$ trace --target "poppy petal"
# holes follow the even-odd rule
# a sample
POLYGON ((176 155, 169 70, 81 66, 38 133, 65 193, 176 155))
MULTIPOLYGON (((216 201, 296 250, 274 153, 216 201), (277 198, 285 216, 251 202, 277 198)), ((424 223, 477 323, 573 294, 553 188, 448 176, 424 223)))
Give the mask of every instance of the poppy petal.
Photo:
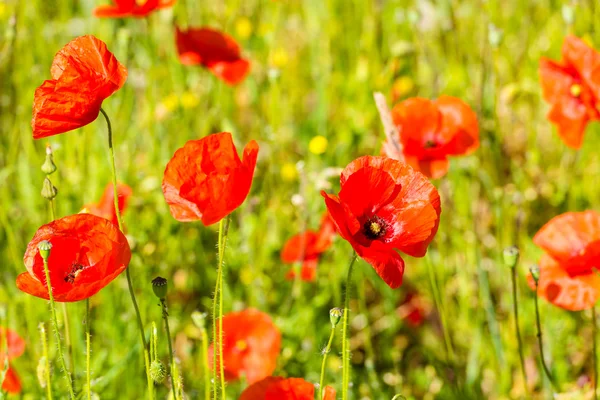
POLYGON ((244 59, 240 59, 232 62, 224 61, 207 63, 207 68, 216 76, 230 85, 236 85, 242 82, 248 74, 250 70, 250 64, 248 60, 244 59))
POLYGON ((239 400, 265 400, 266 392, 269 386, 280 381, 284 380, 284 378, 280 377, 269 376, 248 386, 242 393, 239 400))
POLYGON ((377 273, 391 289, 396 289, 402 285, 405 265, 404 261, 396 251, 390 249, 380 248, 377 247, 370 249, 363 249, 357 248, 357 253, 366 261, 371 264, 377 273))
POLYGON ((1 386, 2 390, 12 394, 16 394, 21 392, 22 388, 21 383, 19 378, 15 372, 14 369, 9 366, 5 376, 4 381, 1 386))
POLYGON ((582 40, 573 35, 568 35, 563 42, 562 52, 564 60, 578 71, 582 78, 586 86, 590 88, 597 98, 600 98, 600 53, 589 46, 582 40))
POLYGON ((281 254, 282 261, 286 263, 292 263, 317 256, 321 253, 315 250, 315 245, 318 239, 317 233, 312 231, 307 231, 303 234, 299 234, 292 237, 285 244, 281 254))
POLYGON ((445 155, 466 155, 471 153, 479 147, 479 131, 477 119, 477 115, 469 105, 459 98, 448 96, 440 96, 435 102, 439 110, 443 116, 443 121, 439 135, 445 138, 446 144, 444 148, 445 155))
POLYGON ((267 387, 264 399, 267 400, 282 400, 286 399, 293 400, 314 400, 314 385, 300 378, 289 378, 287 379, 275 382, 267 387))
POLYGON ((326 386, 324 392, 323 400, 335 400, 336 398, 336 392, 334 388, 330 386, 326 386))

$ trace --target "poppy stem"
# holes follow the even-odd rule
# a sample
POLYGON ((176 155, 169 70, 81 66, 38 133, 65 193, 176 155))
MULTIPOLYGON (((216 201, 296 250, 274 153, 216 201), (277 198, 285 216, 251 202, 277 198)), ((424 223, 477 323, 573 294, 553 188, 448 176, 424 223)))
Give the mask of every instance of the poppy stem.
POLYGON ((596 309, 595 304, 592 308, 592 326, 593 342, 592 340, 593 348, 593 355, 594 377, 594 397, 593 395, 594 400, 597 400, 597 389, 598 373, 597 350, 597 332, 596 309))
POLYGON ((86 300, 86 315, 85 319, 86 331, 86 367, 87 389, 87 396, 88 400, 91 400, 91 349, 90 318, 90 302, 88 297, 86 300))
POLYGON ((201 333, 201 341, 202 359, 204 382, 205 400, 210 400, 210 393, 211 395, 210 386, 211 388, 210 379, 210 373, 208 359, 208 335, 206 329, 202 326, 201 333))
POLYGON ((48 256, 42 256, 48 292, 50 303, 51 314, 55 337, 57 344, 58 358, 66 380, 70 398, 73 400, 76 398, 74 392, 71 376, 66 364, 62 348, 55 305, 54 296, 53 296, 48 263, 48 256))
POLYGON ((47 396, 47 400, 52 400, 52 388, 50 376, 50 366, 48 346, 47 339, 46 331, 44 323, 40 323, 39 327, 40 331, 41 338, 43 351, 44 362, 45 366, 44 371, 44 377, 46 382, 47 396))
POLYGON ((342 375, 342 400, 348 400, 348 390, 351 371, 350 370, 350 358, 351 356, 348 337, 349 319, 350 308, 349 307, 353 267, 357 258, 356 252, 354 252, 349 265, 346 279, 345 290, 343 320, 342 343, 343 366, 342 375))
POLYGON ((65 343, 67 348, 67 352, 69 356, 70 366, 70 372, 74 371, 75 366, 74 361, 73 347, 71 339, 70 330, 70 326, 67 306, 66 303, 61 303, 61 306, 63 315, 65 335, 65 343))
MULTIPOLYGON (((153 383, 150 376, 150 369, 148 350, 148 345, 145 336, 143 323, 133 287, 129 266, 125 270, 130 295, 135 311, 140 332, 143 347, 146 372, 149 394, 149 398, 153 399, 153 383)), ((108 135, 108 146, 111 165, 112 181, 113 185, 115 214, 117 217, 118 226, 122 233, 123 231, 124 233, 121 213, 119 208, 117 182, 117 175, 116 168, 113 145, 112 125, 106 112, 100 107, 100 111, 104 117, 107 123, 108 135)))
POLYGON ((515 320, 515 331, 517 339, 518 349, 521 369, 523 377, 523 382, 525 394, 528 394, 527 378, 524 359, 523 348, 520 330, 518 307, 517 284, 517 271, 516 267, 518 262, 518 259, 511 267, 512 292, 513 302, 513 312, 515 320))
POLYGON ((175 369, 176 367, 174 361, 174 355, 172 345, 170 329, 168 319, 168 311, 165 298, 161 298, 160 301, 162 309, 162 315, 165 322, 165 327, 167 335, 168 346, 169 352, 169 357, 171 372, 171 381, 173 396, 174 400, 178 399, 176 386, 175 383, 175 369))
POLYGON ((535 296, 534 300, 535 304, 536 322, 538 343, 539 348, 542 367, 544 372, 552 386, 555 391, 558 391, 552 375, 549 369, 546 364, 544 353, 543 341, 542 334, 541 324, 538 300, 538 292, 539 284, 537 280, 535 280, 535 296))
POLYGON ((328 355, 331 350, 331 348, 335 333, 335 325, 332 324, 330 336, 327 345, 323 350, 323 356, 319 384, 319 393, 318 400, 323 400, 323 393, 325 374, 326 362, 328 355))
POLYGON ((441 296, 436 274, 430 254, 426 255, 426 262, 435 305, 439 313, 442 330, 446 349, 447 361, 453 362, 454 358, 454 351, 448 330, 445 309, 443 305, 442 306, 441 296))

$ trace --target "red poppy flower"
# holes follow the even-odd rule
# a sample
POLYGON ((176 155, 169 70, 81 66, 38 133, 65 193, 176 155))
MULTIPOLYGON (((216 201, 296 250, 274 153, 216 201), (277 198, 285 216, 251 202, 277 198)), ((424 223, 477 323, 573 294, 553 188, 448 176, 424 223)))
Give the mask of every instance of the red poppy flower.
POLYGON ((180 61, 183 65, 202 65, 207 68, 215 75, 229 85, 235 85, 241 82, 246 76, 250 69, 250 64, 248 60, 241 57, 240 47, 235 40, 226 34, 210 28, 190 28, 186 31, 183 31, 176 26, 176 43, 180 61))
POLYGON ((427 312, 420 296, 417 292, 412 291, 407 294, 404 300, 400 306, 397 310, 399 317, 405 321, 410 325, 414 327, 420 326, 424 321, 426 317, 427 312))
POLYGON ((580 39, 570 34, 565 38, 562 48, 562 62, 556 62, 543 57, 540 61, 539 71, 544 99, 549 103, 551 107, 547 118, 557 126, 559 135, 567 146, 577 149, 581 147, 586 126, 591 121, 600 119, 599 107, 600 103, 600 54, 580 39))
POLYGON ((55 55, 51 70, 52 80, 47 80, 35 90, 33 109, 33 117, 31 123, 34 139, 55 135, 79 128, 88 124, 95 120, 99 114, 102 102, 117 90, 122 87, 127 77, 127 71, 107 49, 106 44, 93 36, 89 35, 79 37, 70 42, 55 55))
MULTIPOLYGON (((276 367, 277 358, 280 352, 281 340, 281 334, 268 315, 255 309, 248 309, 243 311, 226 314, 223 318, 223 357, 225 377, 228 381, 237 380, 243 375, 250 385, 272 374, 276 367)), ((212 344, 209 353, 211 368, 213 364, 212 355, 212 344)))
MULTIPOLYGON (((308 382, 301 378, 290 378, 274 377, 270 376, 247 387, 242 393, 239 400, 314 400, 315 393, 315 387, 312 383, 308 382)), ((324 392, 323 400, 335 400, 336 392, 332 387, 326 386, 324 392)))
MULTIPOLYGON (((534 243, 546 252, 540 260, 540 270, 538 294, 552 303, 562 308, 574 311, 592 308, 600 296, 600 278, 594 270, 600 267, 600 214, 594 211, 584 212, 570 212, 555 217, 540 229, 533 239, 534 243)), ((530 287, 535 290, 535 283, 530 275, 529 280, 530 287)))
MULTIPOLYGON (((14 359, 22 355, 25 349, 25 341, 14 331, 0 327, 0 369, 2 369, 6 360, 5 358, 8 353, 8 360, 14 359), (7 344, 7 348, 4 348, 5 344, 7 344)), ((19 393, 21 390, 21 383, 16 373, 9 364, 9 367, 7 371, 3 382, 1 382, 1 389, 9 393, 19 393)))
MULTIPOLYGON (((290 238, 286 243, 281 254, 281 260, 285 263, 303 262, 300 275, 303 281, 312 282, 316 279, 316 267, 321 254, 323 253, 332 245, 335 234, 335 224, 327 212, 322 219, 319 231, 308 230, 303 234, 298 234, 290 238)), ((295 274, 294 269, 291 269, 286 276, 289 279, 295 279, 295 274)))
MULTIPOLYGON (((116 214, 114 204, 114 190, 112 184, 108 184, 105 189, 99 202, 90 204, 84 206, 84 209, 90 214, 96 215, 109 220, 114 224, 118 225, 117 215, 116 214)), ((119 210, 122 216, 127 207, 129 199, 132 194, 132 190, 128 185, 120 183, 117 184, 118 204, 119 210)))
POLYGON ((210 135, 201 139, 188 141, 183 147, 176 151, 173 157, 166 166, 162 187, 166 202, 170 207, 170 211, 174 218, 180 221, 188 221, 201 220, 205 227, 218 222, 242 204, 248 195, 252 181, 258 153, 258 144, 252 139, 245 148, 241 162, 229 132, 223 132, 210 135))
POLYGON ((382 154, 395 159, 406 162, 414 168, 431 178, 436 179, 445 175, 449 167, 448 157, 470 154, 479 147, 479 131, 476 114, 468 105, 458 98, 447 96, 442 96, 435 100, 420 98, 410 98, 396 105, 392 110, 393 121, 400 133, 399 141, 392 143, 386 141, 382 149, 382 154))
POLYGON ((128 267, 131 256, 130 247, 124 234, 110 221, 91 214, 76 214, 56 220, 39 228, 27 248, 23 261, 28 271, 19 275, 17 279, 17 287, 24 292, 40 298, 48 299, 48 292, 42 258, 38 250, 38 244, 42 241, 49 241, 52 246, 48 262, 54 299, 59 302, 72 302, 89 298, 107 285, 128 267))
POLYGON ((322 192, 329 212, 335 223, 339 234, 350 243, 359 256, 372 265, 381 278, 392 288, 401 286, 404 269, 404 261, 395 249, 414 257, 423 257, 438 228, 441 209, 440 198, 436 188, 431 184, 423 174, 415 171, 405 163, 386 157, 363 156, 353 161, 342 171, 340 197, 322 192))
POLYGON ((175 0, 148 0, 144 1, 128 0, 113 0, 113 4, 109 5, 102 5, 96 8, 93 12, 94 16, 99 17, 119 18, 128 17, 139 17, 137 18, 145 17, 154 11, 161 9, 170 7, 175 4, 175 0))

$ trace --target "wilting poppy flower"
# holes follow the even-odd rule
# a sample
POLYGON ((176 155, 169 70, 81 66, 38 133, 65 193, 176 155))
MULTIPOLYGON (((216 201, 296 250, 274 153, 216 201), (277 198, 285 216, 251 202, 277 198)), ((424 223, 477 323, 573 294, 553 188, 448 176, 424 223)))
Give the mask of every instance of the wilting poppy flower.
POLYGON ((176 151, 173 157, 166 166, 162 187, 166 202, 170 207, 170 211, 174 218, 180 221, 188 221, 201 220, 205 227, 218 222, 242 204, 248 195, 252 181, 258 153, 258 144, 252 139, 245 148, 241 162, 229 132, 223 132, 210 135, 201 139, 188 141, 183 147, 176 151))
MULTIPOLYGON (((4 366, 7 354, 9 360, 15 359, 23 354, 25 347, 25 341, 14 331, 0 327, 0 368, 1 370, 4 366), (7 349, 5 346, 7 343, 7 349)), ((10 365, 6 373, 4 380, 0 385, 1 389, 9 393, 19 393, 21 390, 21 383, 16 373, 10 365)))
POLYGON ((78 37, 70 42, 57 53, 51 67, 52 80, 47 80, 35 90, 33 109, 33 117, 31 123, 34 139, 55 135, 79 128, 92 122, 97 118, 103 101, 117 90, 122 87, 127 77, 127 71, 107 48, 105 43, 91 35, 78 37))
POLYGON ((146 17, 152 12, 161 9, 170 7, 174 5, 175 0, 148 0, 144 1, 130 0, 113 0, 111 5, 102 5, 96 8, 93 13, 95 17, 123 18, 124 17, 146 17))
POLYGON ((130 247, 124 234, 111 222, 103 218, 89 214, 76 214, 56 220, 39 228, 27 248, 23 261, 28 271, 19 275, 17 279, 17 287, 24 292, 40 298, 48 299, 48 292, 42 258, 38 250, 38 244, 43 241, 49 241, 52 246, 48 262, 54 299, 59 302, 72 302, 89 298, 107 285, 128 267, 131 256, 130 247))
POLYGON ((436 179, 445 175, 449 167, 448 157, 470 154, 479 147, 479 131, 476 114, 468 105, 458 98, 447 96, 442 96, 435 100, 431 100, 417 97, 408 99, 396 105, 392 110, 393 120, 401 136, 392 142, 386 141, 382 149, 383 155, 406 162, 414 168, 431 178, 436 179))
MULTIPOLYGON (((326 212, 322 219, 319 231, 308 230, 303 234, 298 234, 290 238, 286 243, 281 254, 281 258, 284 263, 302 262, 300 277, 304 281, 311 282, 316 279, 316 267, 321 254, 325 252, 332 245, 335 234, 335 225, 328 212, 326 212)), ((295 269, 291 269, 285 277, 292 280, 295 276, 295 269)))
MULTIPOLYGON (((312 383, 308 382, 301 378, 286 378, 270 376, 247 387, 242 393, 239 400, 314 400, 315 393, 315 387, 312 383)), ((324 390, 324 395, 323 400, 335 400, 336 392, 332 387, 326 386, 324 390)))
MULTIPOLYGON (((538 295, 561 308, 574 311, 588 309, 594 306, 600 296, 600 278, 595 270, 600 266, 600 214, 595 211, 571 212, 560 215, 550 220, 534 237, 533 242, 547 253, 540 259, 540 270, 538 295)), ((529 275, 529 283, 532 289, 536 289, 534 279, 529 275)))
POLYGON ((600 112, 598 108, 600 104, 600 54, 580 39, 572 35, 565 37, 562 48, 562 61, 558 62, 544 58, 540 59, 539 71, 544 99, 549 103, 551 107, 547 118, 557 126, 559 135, 567 146, 577 149, 581 147, 586 126, 591 121, 600 119, 600 112))
POLYGON ((441 211, 440 198, 437 190, 424 175, 413 170, 408 164, 386 157, 363 156, 353 161, 341 173, 341 189, 338 196, 321 192, 325 199, 327 207, 340 235, 350 243, 358 255, 373 266, 381 278, 392 288, 401 286, 404 270, 404 261, 395 249, 414 257, 422 257, 437 231, 441 211))
MULTIPOLYGON (((281 334, 268 315, 255 309, 247 309, 243 311, 226 314, 223 318, 223 357, 225 378, 229 381, 236 380, 244 376, 247 382, 251 384, 272 374, 276 367, 277 358, 280 352, 281 334)), ((213 350, 211 344, 210 357, 211 368, 214 363, 212 359, 213 350)))
POLYGON ((235 40, 226 34, 210 28, 190 28, 186 31, 183 31, 176 26, 176 43, 180 61, 183 65, 201 65, 209 69, 212 73, 225 82, 230 85, 235 85, 241 82, 249 72, 250 64, 248 60, 241 57, 240 47, 235 40))
MULTIPOLYGON (((110 220, 113 224, 118 225, 118 222, 114 204, 114 190, 112 184, 108 184, 105 189, 99 202, 85 205, 84 208, 88 213, 110 220)), ((117 183, 118 205, 121 216, 127 207, 129 199, 132 194, 132 190, 127 184, 117 183)))

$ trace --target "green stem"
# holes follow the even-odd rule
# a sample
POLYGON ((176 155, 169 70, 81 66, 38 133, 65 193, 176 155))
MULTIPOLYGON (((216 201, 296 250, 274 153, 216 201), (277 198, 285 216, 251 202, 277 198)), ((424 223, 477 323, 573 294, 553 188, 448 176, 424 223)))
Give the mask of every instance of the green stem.
POLYGON ((437 279, 433 265, 431 258, 430 260, 431 255, 427 255, 426 260, 429 278, 435 305, 439 313, 441 325, 443 333, 447 357, 447 361, 452 361, 454 358, 454 351, 450 337, 446 317, 445 309, 442 303, 438 284, 437 279))
POLYGON ((45 367, 44 376, 46 382, 47 396, 47 400, 52 400, 52 391, 50 373, 50 364, 48 346, 46 332, 44 324, 40 322, 40 329, 43 351, 43 355, 45 363, 45 367))
POLYGON ((91 325, 90 318, 90 302, 88 297, 86 300, 86 318, 85 322, 86 328, 86 364, 87 396, 88 400, 91 400, 91 344, 90 323, 91 325))
POLYGON ((67 348, 67 352, 69 356, 70 364, 70 372, 74 371, 75 365, 74 360, 73 347, 71 339, 68 311, 66 303, 61 303, 62 310, 64 322, 65 337, 65 341, 67 348))
POLYGON ((540 354, 541 359, 542 367, 546 375, 554 390, 557 391, 556 385, 549 369, 546 364, 544 352, 541 324, 538 300, 538 290, 539 286, 537 280, 535 283, 536 285, 535 296, 534 300, 535 304, 536 322, 538 343, 540 354))
POLYGON ((593 356, 594 378, 594 397, 593 395, 594 400, 597 400, 597 388, 598 374, 597 351, 597 331, 596 310, 595 305, 592 308, 592 330, 593 338, 592 342, 593 346, 593 356))
POLYGON ((319 385, 319 395, 318 400, 323 400, 323 393, 325 374, 326 362, 328 355, 331 350, 331 348, 335 333, 335 326, 332 324, 330 336, 327 345, 323 351, 323 357, 322 361, 320 378, 319 385))
POLYGON ((342 346, 343 367, 342 374, 342 400, 348 400, 348 389, 351 371, 350 370, 350 352, 348 340, 349 315, 350 311, 349 305, 350 301, 350 297, 352 274, 354 264, 357 258, 356 252, 354 252, 348 268, 345 287, 344 308, 343 316, 342 346))
POLYGON ((213 398, 216 400, 218 397, 217 381, 219 381, 222 395, 222 399, 226 399, 226 392, 224 372, 222 344, 223 338, 223 324, 222 320, 223 314, 223 282, 224 256, 229 224, 229 215, 226 219, 222 219, 219 223, 218 246, 218 260, 217 279, 213 304, 213 380, 215 384, 215 388, 213 398), (218 365, 218 372, 216 367, 217 363, 217 354, 219 358, 218 365))
POLYGON ((513 303, 513 310, 515 321, 515 331, 517 339, 521 370, 522 371, 525 394, 528 394, 527 378, 524 359, 522 340, 521 337, 519 321, 518 304, 516 270, 516 265, 511 268, 512 291, 513 303))
MULTIPOLYGON (((129 266, 125 270, 131 300, 135 310, 139 330, 143 347, 147 381, 149 392, 149 398, 153 399, 153 383, 150 374, 150 369, 148 351, 148 345, 145 337, 144 328, 140 312, 134 292, 129 266)), ((114 195, 114 201, 115 213, 117 217, 118 225, 119 229, 124 233, 122 218, 119 208, 118 203, 117 174, 114 154, 112 130, 111 122, 105 111, 101 107, 100 111, 104 117, 107 123, 108 133, 108 144, 111 167, 112 179, 114 195)))
POLYGON ((202 359, 204 382, 205 400, 210 400, 210 375, 208 359, 208 335, 205 328, 202 328, 201 333, 201 339, 202 359))
POLYGON ((52 320, 55 336, 57 342, 57 346, 59 362, 64 373, 65 380, 66 380, 70 398, 73 400, 75 400, 75 396, 74 392, 73 385, 70 373, 67 368, 62 348, 58 326, 58 321, 56 313, 54 298, 52 291, 52 289, 48 264, 48 259, 43 257, 43 262, 50 303, 51 312, 52 320))
POLYGON ((49 208, 50 212, 51 222, 55 220, 55 203, 53 199, 49 199, 49 208))
POLYGON ((162 308, 162 314, 165 324, 167 336, 169 355, 170 364, 171 372, 171 381, 173 396, 174 400, 177 400, 178 397, 175 382, 175 375, 174 370, 175 372, 174 355, 172 345, 170 329, 168 319, 168 312, 166 303, 166 299, 162 298, 164 299, 160 299, 161 304, 162 308))

